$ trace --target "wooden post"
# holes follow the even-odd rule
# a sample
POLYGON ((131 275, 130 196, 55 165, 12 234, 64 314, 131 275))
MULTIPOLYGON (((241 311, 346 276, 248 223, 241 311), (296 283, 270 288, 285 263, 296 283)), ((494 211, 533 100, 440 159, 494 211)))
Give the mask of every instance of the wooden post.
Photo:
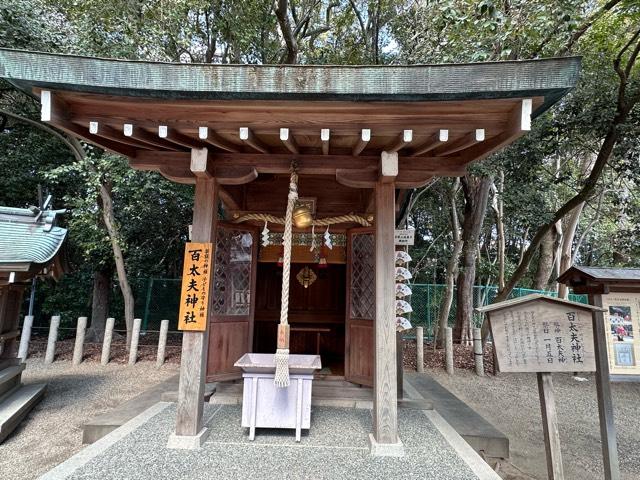
POLYGON ((51 319, 50 327, 47 345, 44 362, 45 364, 49 364, 53 363, 55 356, 55 352, 59 326, 60 322, 60 316, 52 316, 51 319))
POLYGON ((424 372, 424 340, 423 327, 416 327, 416 354, 417 372, 422 373, 424 372))
POLYGON ((34 317, 31 315, 27 315, 24 319, 20 340, 18 356, 21 360, 22 363, 26 362, 28 356, 28 352, 30 340, 33 321, 34 317))
POLYGON ((454 371, 453 346, 452 327, 445 327, 445 348, 446 366, 446 370, 448 374, 453 375, 454 371))
MULTIPOLYGON (((593 312, 594 349, 596 365, 596 387, 598 403, 600 431, 602 448, 605 480, 620 480, 620 472, 612 401, 607 346, 607 337, 610 333, 606 331, 603 311, 593 312)), ((589 304, 602 308, 602 294, 589 294, 589 304)))
POLYGON ((138 348, 140 331, 141 325, 141 318, 135 318, 134 320, 132 334, 129 356, 129 362, 128 360, 129 365, 134 365, 137 361, 138 348))
POLYGON ((482 341, 481 328, 474 328, 473 331, 474 360, 475 364, 475 371, 478 376, 484 376, 484 371, 483 350, 482 341))
MULTIPOLYGON (((175 436, 170 439, 169 446, 176 448, 198 448, 204 440, 206 432, 202 424, 207 353, 208 353, 208 324, 205 332, 196 332, 184 331, 183 336, 175 436)), ((192 170, 196 175, 192 235, 192 242, 210 242, 215 244, 217 224, 218 202, 218 190, 215 178, 210 177, 206 169, 207 157, 207 149, 192 149, 191 158, 192 170)), ((213 310, 211 306, 214 282, 210 283, 209 312, 213 310)))
POLYGON ((400 399, 404 398, 403 391, 403 379, 404 375, 403 360, 403 332, 396 332, 396 366, 397 398, 400 399))
POLYGON ((371 437, 371 453, 375 455, 403 455, 403 449, 397 433, 397 383, 395 315, 395 253, 394 237, 395 221, 395 187, 393 182, 381 181, 375 185, 375 208, 376 212, 375 231, 375 289, 376 295, 374 383, 373 417, 374 431, 371 437))
POLYGON ((110 352, 115 321, 115 318, 107 318, 104 335, 103 342, 101 357, 101 364, 106 366, 109 362, 110 358, 110 352))
POLYGON ((549 480, 564 480, 560 441, 555 402, 552 379, 551 373, 537 373, 537 378, 541 410, 546 453, 548 476, 549 480))
POLYGON ((169 320, 165 320, 167 319, 161 321, 160 331, 159 335, 159 339, 157 355, 157 361, 156 363, 157 367, 161 367, 164 364, 166 355, 165 354, 166 349, 167 337, 169 325, 169 320))
POLYGON ((78 319, 76 335, 72 362, 73 365, 78 365, 82 362, 83 356, 83 352, 85 336, 86 329, 87 323, 87 317, 79 317, 78 319))

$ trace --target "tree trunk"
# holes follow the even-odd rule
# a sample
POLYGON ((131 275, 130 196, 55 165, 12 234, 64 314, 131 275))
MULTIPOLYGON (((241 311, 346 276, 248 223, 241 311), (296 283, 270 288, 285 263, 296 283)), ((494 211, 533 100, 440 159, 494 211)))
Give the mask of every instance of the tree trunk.
POLYGON ((495 193, 492 207, 494 210, 496 218, 497 242, 498 282, 499 289, 504 288, 505 280, 505 249, 506 247, 504 223, 504 202, 503 198, 504 192, 504 171, 500 170, 500 181, 499 185, 495 186, 495 193))
POLYGON ((455 277, 458 273, 458 263, 463 244, 460 232, 460 227, 457 209, 456 200, 457 193, 460 185, 460 179, 457 177, 450 191, 449 204, 450 202, 450 216, 453 241, 451 255, 448 260, 446 269, 445 290, 443 298, 440 305, 438 317, 438 322, 434 336, 434 343, 441 349, 444 343, 444 337, 443 333, 448 325, 448 320, 453 298, 455 277))
POLYGON ((533 289, 540 290, 546 290, 550 279, 554 264, 554 254, 556 237, 556 233, 555 229, 550 229, 544 236, 540 244, 538 263, 533 284, 533 289))
POLYGON ((475 281, 477 250, 477 246, 487 208, 490 189, 492 182, 492 177, 462 177, 462 184, 465 200, 462 241, 463 245, 461 253, 462 262, 457 281, 457 304, 456 321, 453 332, 454 340, 458 340, 462 343, 470 343, 472 339, 473 289, 475 281))
MULTIPOLYGON (((572 266, 572 248, 577 228, 585 202, 583 202, 572 210, 565 224, 565 229, 562 240, 560 262, 559 269, 560 275, 572 266)), ((568 287, 564 284, 560 283, 558 286, 558 298, 567 299, 568 297, 568 287)))
POLYGON ((126 330, 126 344, 128 349, 130 345, 133 325, 135 301, 128 279, 122 250, 119 239, 119 234, 115 220, 110 188, 101 182, 99 187, 100 195, 103 205, 102 215, 111 242, 119 284, 123 297, 124 303, 126 330))
POLYGON ((95 271, 94 275, 93 284, 92 305, 91 322, 90 327, 87 331, 85 338, 87 342, 102 342, 103 340, 109 304, 111 283, 113 273, 111 268, 102 268, 95 271))

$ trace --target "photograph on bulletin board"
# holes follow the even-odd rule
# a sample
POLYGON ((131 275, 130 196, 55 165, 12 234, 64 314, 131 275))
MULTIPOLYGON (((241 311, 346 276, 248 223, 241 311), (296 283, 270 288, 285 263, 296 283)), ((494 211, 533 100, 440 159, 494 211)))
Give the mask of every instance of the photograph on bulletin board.
POLYGON ((636 373, 640 368, 638 364, 638 321, 640 313, 640 295, 629 293, 612 293, 603 296, 603 306, 607 311, 604 318, 607 324, 609 361, 612 373, 636 373))

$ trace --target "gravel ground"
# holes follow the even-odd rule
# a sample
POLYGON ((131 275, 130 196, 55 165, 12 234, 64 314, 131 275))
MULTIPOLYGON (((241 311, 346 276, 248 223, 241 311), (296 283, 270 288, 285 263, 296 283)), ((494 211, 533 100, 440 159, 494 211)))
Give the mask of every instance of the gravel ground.
MULTIPOLYGON (((496 376, 478 377, 466 370, 457 370, 454 376, 449 376, 441 369, 430 369, 426 372, 471 406, 496 427, 508 436, 510 441, 511 461, 524 475, 503 474, 504 478, 547 479, 546 462, 536 378, 535 374, 500 374, 496 376)), ((595 381, 593 374, 585 375, 586 381, 576 381, 568 374, 554 374, 553 378, 558 414, 561 443, 565 475, 567 479, 602 480, 603 475, 595 381)), ((623 480, 638 480, 640 476, 640 383, 613 383, 612 388, 615 420, 622 476, 623 480)))
POLYGON ((206 478, 218 478, 229 480, 261 479, 318 480, 378 480, 398 479, 415 480, 470 480, 479 478, 457 454, 426 416, 419 411, 403 409, 398 412, 398 428, 405 447, 405 457, 370 457, 367 436, 372 427, 371 414, 369 410, 314 407, 309 432, 303 431, 301 442, 297 443, 292 430, 257 429, 255 442, 248 440, 247 429, 239 428, 241 406, 205 405, 204 416, 211 433, 200 451, 172 450, 166 449, 166 439, 175 425, 175 405, 171 405, 117 443, 107 449, 71 475, 70 480, 117 480, 134 478, 138 480, 198 480, 206 478))
POLYGON ((5 442, 0 447, 0 479, 15 480, 32 479, 37 477, 81 450, 82 424, 92 417, 108 411, 178 372, 178 365, 167 364, 160 369, 156 368, 155 363, 143 361, 131 367, 115 363, 104 367, 92 361, 73 368, 70 361, 58 361, 45 367, 41 359, 37 357, 29 360, 22 377, 25 384, 48 382, 48 388, 44 398, 5 442))

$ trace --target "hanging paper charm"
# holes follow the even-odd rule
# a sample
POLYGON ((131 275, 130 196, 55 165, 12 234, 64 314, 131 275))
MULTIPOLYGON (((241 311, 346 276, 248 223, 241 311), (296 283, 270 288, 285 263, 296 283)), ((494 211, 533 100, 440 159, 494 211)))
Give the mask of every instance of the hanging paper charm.
POLYGON ((262 229, 261 236, 262 242, 262 246, 265 247, 269 246, 270 243, 269 238, 269 234, 268 225, 267 221, 265 221, 263 231, 262 229))
POLYGON ((324 234, 324 243, 327 248, 331 250, 332 250, 333 247, 332 242, 331 235, 329 232, 329 227, 328 225, 324 234))
POLYGON ((396 251, 395 254, 395 258, 396 264, 404 264, 410 262, 412 259, 410 255, 407 252, 403 251, 396 251))
POLYGON ((396 332, 400 332, 411 329, 413 327, 412 326, 410 322, 407 318, 398 316, 397 318, 396 316, 396 332))
POLYGON ((396 315, 402 315, 407 313, 411 313, 413 311, 411 305, 407 302, 403 300, 396 300, 396 315))
POLYGON ((403 267, 396 267, 395 271, 395 275, 396 281, 405 281, 409 280, 413 277, 412 276, 408 269, 407 269, 403 267))
POLYGON ((411 289, 408 285, 401 283, 396 283, 396 298, 399 298, 397 299, 403 298, 412 294, 412 290, 411 289))
POLYGON ((313 252, 316 247, 317 247, 316 243, 315 230, 315 225, 312 225, 311 238, 311 243, 310 252, 313 252))

